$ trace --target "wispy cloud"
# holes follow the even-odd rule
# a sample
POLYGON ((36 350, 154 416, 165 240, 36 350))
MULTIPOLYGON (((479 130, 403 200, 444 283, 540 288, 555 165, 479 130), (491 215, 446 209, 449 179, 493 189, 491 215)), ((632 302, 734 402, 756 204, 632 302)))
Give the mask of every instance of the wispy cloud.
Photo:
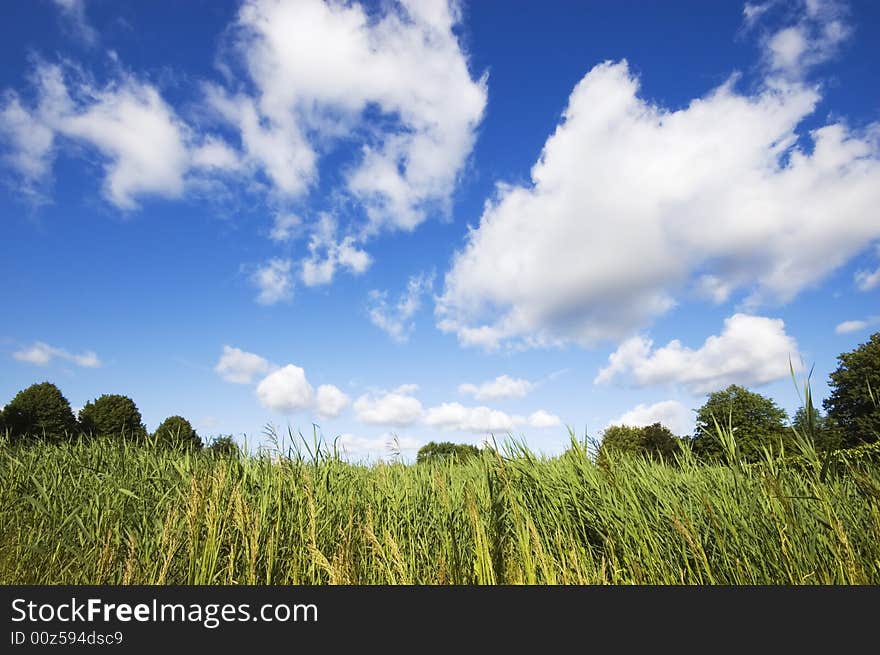
POLYGON ((394 303, 389 302, 387 291, 372 290, 369 294, 370 307, 368 313, 370 321, 385 332, 394 340, 401 343, 408 341, 409 337, 415 326, 412 320, 416 313, 420 309, 423 296, 430 294, 433 288, 434 273, 427 274, 423 273, 409 277, 406 289, 394 303))
POLYGON ((72 353, 64 349, 52 346, 43 342, 36 342, 30 347, 14 352, 13 356, 16 360, 42 366, 47 365, 55 358, 65 360, 85 368, 96 368, 103 365, 94 351, 86 351, 80 354, 72 353))

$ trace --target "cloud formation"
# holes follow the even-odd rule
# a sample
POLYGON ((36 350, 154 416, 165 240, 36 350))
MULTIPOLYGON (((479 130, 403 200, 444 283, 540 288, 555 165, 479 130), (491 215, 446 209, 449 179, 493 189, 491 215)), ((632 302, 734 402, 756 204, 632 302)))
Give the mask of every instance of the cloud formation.
MULTIPOLYGON (((725 303, 739 293, 752 310, 766 303, 787 302, 840 267, 880 235, 875 209, 880 201, 880 124, 859 130, 832 119, 805 135, 796 130, 812 114, 821 98, 819 87, 773 69, 753 92, 738 91, 737 75, 679 110, 670 110, 639 97, 639 82, 625 61, 597 64, 573 89, 559 126, 548 139, 526 185, 501 184, 445 276, 444 290, 436 309, 439 329, 456 334, 461 343, 492 349, 504 344, 523 347, 575 342, 585 346, 624 338, 674 307, 681 297, 703 296, 713 303, 725 303)), ((805 53, 823 48, 809 31, 805 53)), ((816 21, 834 19, 817 10, 816 21)), ((802 67, 806 54, 794 58, 802 67)))
POLYGON ((294 287, 291 272, 291 263, 290 259, 273 258, 258 268, 251 276, 251 281, 259 291, 256 300, 260 305, 271 305, 292 298, 294 287))
POLYGON ((513 378, 507 375, 501 375, 490 381, 477 385, 470 383, 464 383, 458 386, 458 393, 471 395, 478 400, 489 400, 503 398, 520 398, 525 396, 536 386, 528 380, 519 378, 513 378))
POLYGON ((673 433, 680 436, 692 434, 695 426, 695 414, 681 403, 674 400, 668 400, 650 404, 640 404, 616 418, 610 421, 606 427, 613 425, 625 425, 637 427, 642 427, 658 422, 670 429, 673 433))
POLYGON ((314 401, 314 390, 307 380, 303 369, 292 364, 288 364, 268 375, 259 383, 256 389, 257 397, 263 406, 279 413, 290 414, 311 408, 314 401))
POLYGON ((594 381, 598 385, 621 378, 638 387, 678 383, 693 393, 711 392, 732 384, 751 385, 763 385, 790 375, 790 363, 798 369, 800 358, 796 339, 786 334, 783 320, 743 314, 736 314, 724 320, 724 328, 721 334, 708 337, 700 348, 694 350, 683 345, 677 340, 670 341, 666 346, 655 349, 651 340, 644 337, 633 337, 625 341, 609 356, 608 365, 600 370, 594 381))
POLYGON ((433 288, 434 273, 428 274, 422 273, 409 278, 406 290, 399 297, 396 303, 389 303, 387 291, 371 290, 368 296, 370 304, 368 315, 371 322, 385 332, 394 340, 400 343, 408 341, 409 337, 415 326, 412 319, 421 306, 423 296, 430 294, 433 288))
POLYGON ((268 373, 272 367, 268 360, 256 354, 244 351, 224 344, 221 357, 214 369, 221 377, 225 381, 238 384, 251 384, 256 376, 268 373))
POLYGON ((364 394, 357 398, 354 404, 357 420, 365 424, 404 427, 414 424, 422 417, 423 409, 421 402, 412 395, 417 389, 417 385, 404 385, 394 390, 386 392, 364 394))
POLYGON ((52 360, 57 358, 67 361, 84 368, 96 368, 102 365, 100 360, 94 351, 86 351, 80 354, 72 353, 64 349, 52 346, 43 342, 36 342, 30 347, 14 352, 13 356, 16 360, 41 366, 48 365, 52 360))

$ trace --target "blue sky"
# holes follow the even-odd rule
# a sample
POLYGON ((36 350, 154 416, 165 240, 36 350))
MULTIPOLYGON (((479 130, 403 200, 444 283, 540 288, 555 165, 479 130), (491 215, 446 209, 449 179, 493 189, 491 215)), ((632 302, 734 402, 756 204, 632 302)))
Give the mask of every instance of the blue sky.
POLYGON ((488 433, 521 435, 535 450, 557 453, 568 443, 567 427, 597 437, 608 423, 662 421, 682 435, 693 430, 693 412, 709 392, 737 382, 768 395, 792 413, 799 400, 789 374, 789 357, 814 367, 813 394, 824 397, 837 355, 864 342, 880 323, 880 88, 877 3, 810 0, 751 2, 514 2, 506 3, 269 1, 180 3, 86 0, 8 2, 0 31, 0 207, 4 243, 0 274, 7 319, 0 331, 0 403, 35 381, 53 380, 76 408, 105 392, 131 395, 151 429, 170 414, 183 414, 208 438, 227 433, 256 442, 265 423, 310 433, 314 422, 354 458, 387 457, 392 436, 407 458, 429 439, 480 443, 488 433))

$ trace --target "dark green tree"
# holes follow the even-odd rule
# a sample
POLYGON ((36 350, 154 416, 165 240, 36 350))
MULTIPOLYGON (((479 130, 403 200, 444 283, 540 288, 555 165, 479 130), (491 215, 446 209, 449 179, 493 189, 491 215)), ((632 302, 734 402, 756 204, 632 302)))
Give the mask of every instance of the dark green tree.
POLYGON ((678 449, 678 439, 669 429, 657 422, 648 426, 638 427, 624 425, 610 426, 604 432, 597 456, 597 460, 601 465, 611 452, 622 454, 648 457, 655 460, 662 460, 671 461, 678 449))
POLYGON ((233 439, 231 435, 224 435, 214 439, 208 448, 209 451, 217 456, 224 457, 236 458, 240 456, 241 450, 237 442, 233 439))
POLYGON ((80 410, 79 417, 81 429, 86 433, 95 436, 104 436, 123 437, 127 439, 138 440, 142 439, 148 434, 140 413, 134 401, 126 396, 113 394, 104 394, 95 400, 89 402, 80 410))
POLYGON ((823 415, 817 407, 812 407, 809 415, 806 408, 802 406, 796 412, 791 423, 791 427, 799 436, 811 438, 819 450, 830 450, 840 447, 840 434, 833 420, 823 415))
POLYGON ((68 401, 54 384, 46 382, 31 385, 18 393, 2 411, 2 421, 12 440, 16 440, 28 437, 60 440, 73 437, 77 432, 77 423, 68 401))
POLYGON ((839 427, 842 447, 851 447, 880 440, 880 331, 871 335, 868 341, 849 352, 839 355, 837 369, 830 374, 829 385, 832 394, 822 403, 829 417, 839 427))
POLYGON ((417 464, 426 463, 431 461, 452 460, 459 463, 464 461, 471 457, 479 456, 479 449, 475 446, 468 444, 457 444, 450 442, 444 442, 436 443, 432 441, 420 448, 417 454, 417 464))
POLYGON ((158 427, 154 434, 154 438, 157 445, 163 446, 189 448, 194 448, 199 449, 203 445, 201 439, 189 421, 178 415, 166 418, 158 427))
POLYGON ((765 447, 777 452, 783 444, 791 444, 793 437, 790 428, 786 427, 787 414, 771 399, 737 385, 730 385, 724 390, 709 394, 706 402, 698 411, 693 446, 694 453, 703 459, 714 460, 722 457, 724 449, 716 430, 716 422, 723 429, 734 428, 733 433, 741 458, 752 462, 760 457, 765 447))

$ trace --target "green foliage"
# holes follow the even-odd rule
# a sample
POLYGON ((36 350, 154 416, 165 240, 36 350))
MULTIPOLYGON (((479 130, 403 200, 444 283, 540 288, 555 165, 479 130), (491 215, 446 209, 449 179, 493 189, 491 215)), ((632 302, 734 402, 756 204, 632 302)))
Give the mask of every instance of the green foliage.
POLYGON ((667 428, 658 422, 648 426, 636 427, 623 425, 607 427, 603 434, 603 438, 598 451, 597 458, 598 463, 605 463, 611 452, 633 456, 645 456, 651 459, 671 461, 678 450, 678 438, 667 428))
POLYGON ((832 393, 823 403, 828 415, 840 429, 841 443, 845 448, 880 440, 880 398, 877 393, 880 389, 880 332, 872 334, 868 341, 852 351, 841 354, 838 358, 838 368, 830 374, 829 385, 832 393))
POLYGON ((87 402, 85 406, 80 410, 79 417, 81 428, 84 432, 93 436, 109 436, 136 440, 145 438, 147 434, 146 428, 143 424, 141 415, 136 405, 132 399, 126 396, 114 394, 104 394, 95 400, 87 402))
POLYGON ((706 403, 698 410, 693 448, 695 454, 705 460, 717 460, 723 457, 726 449, 719 436, 716 425, 724 430, 732 429, 739 456, 746 461, 756 461, 762 457, 765 448, 775 452, 793 441, 791 429, 786 427, 787 415, 773 400, 738 385, 730 385, 724 390, 709 394, 706 403))
POLYGON ((233 439, 231 435, 224 435, 214 439, 208 448, 210 452, 217 456, 222 457, 237 458, 241 456, 241 450, 237 442, 233 439))
POLYGON ((468 458, 479 456, 479 449, 475 446, 467 444, 457 444, 450 442, 444 442, 436 443, 432 441, 426 444, 420 448, 417 454, 417 463, 421 463, 434 462, 442 460, 451 460, 457 462, 465 462, 468 458))
POLYGON ((157 429, 154 434, 154 438, 156 445, 162 446, 200 448, 203 446, 201 439, 188 420, 180 416, 176 415, 164 420, 157 429))
POLYGON ((8 430, 11 438, 15 440, 28 437, 56 440, 74 437, 77 430, 77 423, 68 401, 54 384, 46 382, 31 385, 18 393, 2 411, 2 422, 4 431, 8 430))
POLYGON ((806 407, 802 406, 796 411, 790 426, 799 434, 811 437, 817 449, 821 451, 833 450, 840 447, 840 433, 835 423, 826 416, 822 415, 818 408, 811 406, 809 414, 806 407))

